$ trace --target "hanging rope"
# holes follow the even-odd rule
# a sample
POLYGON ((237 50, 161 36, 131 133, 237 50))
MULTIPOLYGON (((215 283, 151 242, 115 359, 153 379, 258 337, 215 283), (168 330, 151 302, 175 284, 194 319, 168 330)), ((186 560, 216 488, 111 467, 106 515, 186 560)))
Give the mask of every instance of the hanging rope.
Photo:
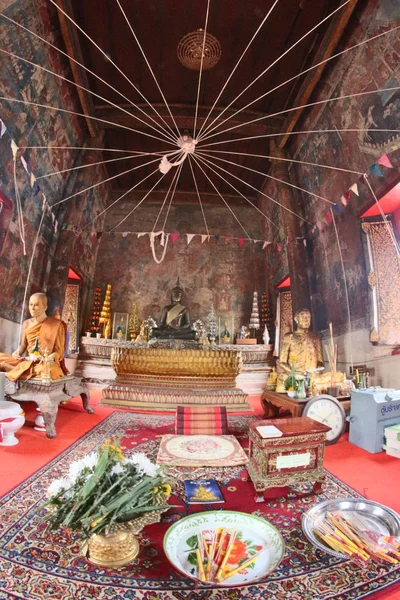
POLYGON ((343 280, 344 284, 346 300, 347 308, 348 321, 349 333, 349 339, 350 361, 351 366, 353 369, 353 363, 352 342, 351 335, 352 331, 351 324, 351 320, 350 305, 347 285, 346 276, 340 242, 337 230, 335 218, 334 214, 332 209, 330 209, 332 220, 334 227, 339 254, 341 263, 343 280))
POLYGON ((298 40, 284 52, 272 63, 249 84, 240 94, 235 97, 233 101, 228 104, 224 109, 211 123, 204 132, 203 138, 207 131, 232 105, 266 73, 285 56, 293 49, 299 44, 322 24, 333 16, 337 12, 343 9, 351 0, 345 0, 342 4, 324 18, 298 40))
POLYGON ((301 76, 336 58, 349 52, 363 45, 381 37, 387 35, 400 28, 400 25, 381 33, 360 42, 317 63, 299 73, 261 95, 244 106, 238 109, 221 122, 216 124, 212 127, 207 128, 208 133, 210 133, 231 119, 247 109, 254 104, 258 102, 287 84, 297 79, 301 76))
POLYGON ((198 187, 197 181, 192 164, 191 159, 189 156, 189 165, 191 170, 194 183, 201 210, 204 222, 207 235, 209 235, 209 230, 202 201, 200 193, 198 187))
POLYGON ((157 225, 159 219, 162 213, 164 207, 169 195, 171 189, 178 175, 179 171, 180 170, 177 170, 174 175, 172 179, 166 194, 163 202, 152 229, 153 233, 157 225))
POLYGON ((158 162, 158 158, 143 164, 127 170, 123 172, 108 178, 81 190, 63 199, 56 202, 51 205, 52 208, 71 199, 92 189, 110 181, 118 177, 120 177, 128 173, 129 173, 153 163, 158 162))
POLYGON ((172 204, 174 197, 179 178, 182 170, 182 165, 180 165, 177 172, 177 175, 174 186, 171 196, 167 212, 164 221, 163 227, 162 228, 164 232, 165 230, 167 221, 172 204))
MULTIPOLYGON (((279 132, 254 136, 249 136, 241 138, 236 138, 204 144, 199 144, 199 148, 203 149, 212 146, 230 143, 255 139, 267 138, 294 135, 322 133, 356 132, 360 133, 365 132, 371 133, 371 130, 367 128, 352 128, 340 129, 335 127, 334 129, 324 129, 308 130, 285 132, 279 132)), ((385 129, 377 128, 372 130, 375 132, 400 133, 400 129, 385 129)))
POLYGON ((158 122, 149 115, 139 106, 134 103, 127 97, 102 78, 71 56, 50 42, 11 18, 0 12, 0 17, 4 18, 15 25, 54 49, 61 54, 65 56, 68 60, 73 62, 83 69, 116 93, 143 114, 160 128, 166 135, 169 132, 163 128, 158 122))
POLYGON ((278 2, 278 0, 276 0, 253 35, 246 47, 226 81, 214 103, 208 113, 198 134, 199 139, 205 125, 216 105, 223 93, 233 75, 241 62, 247 51, 256 37, 278 2))
MULTIPOLYGON (((254 157, 266 159, 274 161, 279 161, 286 162, 295 163, 303 165, 312 166, 345 172, 358 175, 362 175, 365 173, 362 172, 323 164, 304 161, 294 159, 290 159, 282 157, 278 157, 269 155, 264 155, 247 153, 212 150, 206 151, 209 153, 223 154, 254 157)), ((198 153, 206 154, 204 152, 200 151, 198 153)))
MULTIPOLYGON (((107 61, 111 63, 124 78, 132 87, 143 99, 146 103, 155 113, 161 121, 165 124, 168 129, 171 129, 169 125, 159 113, 156 109, 148 100, 140 90, 133 83, 126 75, 102 48, 79 26, 74 19, 67 14, 54 0, 49 0, 78 30, 99 50, 107 61)), ((154 121, 147 113, 145 113, 147 117, 154 121)), ((156 120, 157 125, 159 125, 156 120)))
POLYGON ((248 239, 251 240, 251 239, 247 231, 239 219, 226 201, 221 194, 210 178, 206 173, 199 162, 196 158, 197 157, 193 157, 193 159, 198 167, 202 172, 207 179, 211 184, 228 209, 242 229, 248 239))
MULTIPOLYGON (((165 104, 169 114, 176 129, 178 136, 180 135, 179 129, 176 123, 169 106, 156 77, 146 56, 134 30, 128 18, 119 1, 120 0, 116 0, 119 7, 132 33, 144 59, 147 65, 154 80, 163 100, 165 104)), ((168 126, 170 131, 171 131, 174 138, 175 138, 173 130, 168 126)))
POLYGON ((193 132, 193 138, 197 137, 196 136, 196 131, 198 111, 200 93, 203 65, 205 50, 205 46, 207 31, 208 22, 210 5, 210 0, 207 0, 207 6, 205 19, 205 23, 203 35, 203 39, 201 57, 199 74, 197 91, 195 112, 193 132))
POLYGON ((17 212, 17 218, 20 238, 23 246, 23 251, 24 257, 27 253, 26 250, 25 231, 22 207, 17 178, 17 164, 16 166, 17 154, 19 149, 17 145, 13 139, 11 139, 11 147, 13 159, 13 174, 15 195, 17 212))
POLYGON ((116 104, 106 98, 83 86, 67 78, 36 63, 0 48, 0 52, 1 52, 12 57, 29 64, 62 80, 67 82, 84 91, 104 101, 118 110, 127 114, 131 117, 137 120, 146 126, 154 130, 160 135, 164 136, 169 141, 175 142, 175 138, 165 133, 164 130, 160 130, 145 121, 136 115, 127 110, 123 107, 116 104))
POLYGON ((160 232, 156 234, 152 232, 150 235, 150 246, 151 248, 154 261, 158 264, 162 263, 165 257, 168 245, 169 239, 169 234, 164 234, 164 232, 160 232), (161 234, 163 236, 161 244, 163 248, 162 254, 159 260, 157 256, 156 257, 155 244, 155 237, 159 237, 157 236, 161 234))
MULTIPOLYGON (((267 220, 279 231, 279 226, 277 225, 262 211, 248 198, 243 194, 231 183, 213 168, 211 161, 205 159, 198 156, 198 159, 204 163, 211 170, 217 175, 235 191, 239 195, 244 199, 267 220)), ((217 167, 218 169, 218 165, 214 165, 217 167)))
POLYGON ((327 199, 298 186, 289 182, 260 171, 239 164, 228 160, 217 157, 210 156, 209 154, 199 151, 198 154, 203 156, 207 156, 210 158, 214 158, 219 161, 233 165, 237 166, 244 169, 255 173, 260 174, 268 178, 279 182, 290 187, 297 189, 311 196, 315 197, 324 201, 332 205, 336 203, 327 199))
POLYGON ((244 122, 208 136, 205 136, 201 139, 206 140, 221 135, 238 128, 239 127, 243 127, 259 121, 268 119, 295 111, 332 102, 340 101, 346 99, 359 97, 379 93, 399 90, 400 86, 395 86, 393 87, 381 88, 352 94, 348 94, 336 97, 301 105, 259 117, 250 121, 244 122))

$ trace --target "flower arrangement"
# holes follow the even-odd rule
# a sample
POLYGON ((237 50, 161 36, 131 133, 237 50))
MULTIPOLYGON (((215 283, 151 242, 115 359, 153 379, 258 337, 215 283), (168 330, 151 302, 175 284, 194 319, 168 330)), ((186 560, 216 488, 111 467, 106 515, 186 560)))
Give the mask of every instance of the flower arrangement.
POLYGON ((87 539, 95 533, 107 534, 117 530, 121 525, 151 511, 164 510, 168 508, 166 501, 171 491, 170 485, 164 481, 158 467, 154 464, 142 453, 135 453, 125 458, 120 447, 120 441, 107 440, 97 452, 92 452, 84 458, 72 463, 66 476, 52 482, 47 491, 49 498, 45 505, 48 509, 45 519, 50 529, 66 528, 81 531, 87 539))

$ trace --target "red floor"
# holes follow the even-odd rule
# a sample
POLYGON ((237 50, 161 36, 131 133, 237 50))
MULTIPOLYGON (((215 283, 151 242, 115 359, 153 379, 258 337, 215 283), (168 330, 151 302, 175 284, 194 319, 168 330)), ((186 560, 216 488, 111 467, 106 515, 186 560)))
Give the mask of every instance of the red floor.
MULTIPOLYGON (((12 447, 0 447, 0 497, 43 466, 113 412, 112 408, 98 406, 101 394, 98 390, 91 392, 91 402, 95 409, 95 414, 90 415, 83 410, 79 399, 75 399, 60 407, 57 418, 57 438, 48 440, 44 434, 33 430, 33 424, 36 414, 36 405, 32 403, 25 403, 26 423, 18 433, 19 444, 12 447)), ((374 500, 390 507, 400 513, 400 460, 387 456, 384 452, 373 455, 349 443, 346 435, 336 444, 326 448, 324 465, 328 470, 368 499, 374 500)), ((387 590, 369 597, 379 600, 400 600, 400 591, 387 590)), ((256 413, 260 412, 259 397, 249 399, 256 413)))

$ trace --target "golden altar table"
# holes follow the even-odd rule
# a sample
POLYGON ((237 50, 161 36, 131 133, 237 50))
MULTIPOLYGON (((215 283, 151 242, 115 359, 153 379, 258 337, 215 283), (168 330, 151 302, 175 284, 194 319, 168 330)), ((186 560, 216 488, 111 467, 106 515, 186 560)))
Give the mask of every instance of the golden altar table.
POLYGON ((115 382, 103 390, 102 404, 122 407, 176 410, 177 405, 200 405, 225 406, 227 410, 244 411, 251 410, 246 393, 236 387, 236 378, 242 367, 242 356, 239 350, 189 348, 175 349, 164 347, 135 347, 117 346, 112 348, 111 363, 117 375, 115 382))

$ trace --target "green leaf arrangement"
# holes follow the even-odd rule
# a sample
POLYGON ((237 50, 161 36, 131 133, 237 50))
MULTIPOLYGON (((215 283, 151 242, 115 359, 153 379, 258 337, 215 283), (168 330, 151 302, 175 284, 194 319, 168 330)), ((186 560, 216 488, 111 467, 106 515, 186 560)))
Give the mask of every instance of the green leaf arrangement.
POLYGON ((86 539, 96 533, 109 533, 120 524, 134 519, 149 511, 168 509, 167 499, 171 491, 170 485, 164 481, 158 467, 154 464, 142 453, 135 453, 125 458, 120 447, 120 440, 106 440, 97 453, 93 452, 84 458, 72 463, 66 476, 52 482, 47 491, 49 498, 45 505, 47 512, 45 518, 49 529, 67 528, 80 531, 86 539), (159 502, 160 493, 164 498, 164 503, 159 502))

